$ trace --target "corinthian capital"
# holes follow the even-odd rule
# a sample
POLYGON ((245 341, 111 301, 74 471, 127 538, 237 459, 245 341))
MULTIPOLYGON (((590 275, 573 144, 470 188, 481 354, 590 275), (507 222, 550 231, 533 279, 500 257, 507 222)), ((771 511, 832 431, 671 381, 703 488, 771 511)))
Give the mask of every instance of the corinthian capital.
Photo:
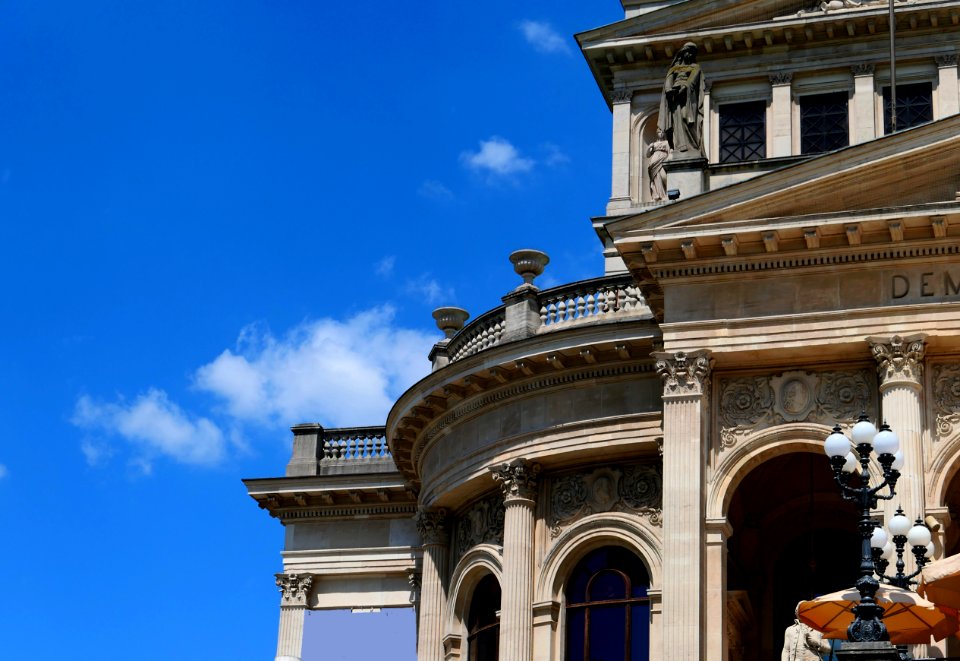
POLYGON ((919 384, 922 374, 925 345, 925 335, 919 334, 903 337, 897 335, 891 338, 867 337, 872 353, 878 364, 878 371, 882 385, 892 381, 907 381, 919 384))
POLYGON ((313 583, 313 576, 309 574, 291 574, 279 573, 275 575, 276 577, 276 584, 280 591, 281 595, 281 606, 297 606, 306 607, 313 583))
POLYGON ((630 103, 633 95, 633 90, 623 89, 616 89, 612 91, 611 99, 613 104, 630 103))
POLYGON ((498 466, 490 467, 494 480, 500 483, 505 499, 518 498, 531 500, 536 497, 537 477, 541 468, 539 464, 533 463, 521 458, 519 458, 498 466))
POLYGON ((712 367, 712 361, 708 351, 685 352, 679 351, 675 353, 656 352, 651 355, 656 359, 655 369, 663 381, 665 396, 676 395, 702 395, 707 393, 709 378, 712 367))
POLYGON ((448 542, 447 511, 441 508, 436 510, 421 509, 415 514, 414 521, 419 534, 424 545, 444 545, 448 542))

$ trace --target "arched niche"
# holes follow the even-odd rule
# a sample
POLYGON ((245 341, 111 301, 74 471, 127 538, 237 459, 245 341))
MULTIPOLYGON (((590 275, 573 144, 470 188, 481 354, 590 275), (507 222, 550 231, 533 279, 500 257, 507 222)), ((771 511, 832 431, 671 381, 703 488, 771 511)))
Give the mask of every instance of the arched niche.
POLYGON ((655 140, 659 114, 659 107, 655 105, 650 105, 637 114, 632 123, 631 130, 631 158, 630 195, 633 200, 642 203, 651 203, 649 175, 647 169, 647 148, 655 140))

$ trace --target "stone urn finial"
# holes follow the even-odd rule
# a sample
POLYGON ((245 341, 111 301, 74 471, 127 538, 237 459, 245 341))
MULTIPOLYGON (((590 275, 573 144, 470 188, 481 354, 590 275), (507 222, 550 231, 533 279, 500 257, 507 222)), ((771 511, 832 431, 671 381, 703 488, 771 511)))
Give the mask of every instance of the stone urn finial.
POLYGON ((432 314, 438 328, 443 331, 447 339, 452 338, 459 330, 463 328, 465 322, 470 316, 466 310, 456 307, 441 307, 434 310, 432 314))
POLYGON ((513 265, 515 272, 523 278, 524 284, 533 286, 533 282, 536 277, 542 274, 546 265, 550 262, 547 254, 541 251, 530 249, 521 249, 510 254, 509 259, 513 265))

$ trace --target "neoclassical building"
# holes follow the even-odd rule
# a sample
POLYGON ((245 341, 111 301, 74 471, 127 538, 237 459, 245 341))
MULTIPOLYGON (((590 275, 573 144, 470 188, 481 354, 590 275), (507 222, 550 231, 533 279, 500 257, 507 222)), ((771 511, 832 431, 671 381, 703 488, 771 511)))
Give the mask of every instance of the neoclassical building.
POLYGON ((900 437, 906 460, 896 502, 911 516, 935 521, 936 555, 960 551, 960 475, 960 91, 956 50, 960 39, 960 1, 912 0, 896 3, 896 94, 892 94, 888 5, 870 0, 623 0, 624 20, 576 36, 612 116, 612 190, 605 216, 591 219, 605 252, 604 276, 542 291, 535 283, 547 260, 541 252, 519 251, 510 257, 522 281, 495 307, 469 319, 453 307, 437 310, 438 340, 431 353, 432 372, 397 399, 384 425, 330 430, 313 423, 293 426, 293 454, 283 477, 245 480, 250 495, 285 527, 277 660, 299 660, 305 609, 416 607, 420 660, 776 660, 796 601, 851 585, 858 562, 856 513, 839 498, 821 445, 834 423, 849 426, 861 411, 888 421, 900 437))

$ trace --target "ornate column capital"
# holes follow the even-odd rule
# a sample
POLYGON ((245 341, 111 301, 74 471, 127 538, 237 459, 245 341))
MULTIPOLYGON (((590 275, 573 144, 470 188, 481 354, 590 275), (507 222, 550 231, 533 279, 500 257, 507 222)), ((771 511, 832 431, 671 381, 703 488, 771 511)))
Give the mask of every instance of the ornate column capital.
POLYGON ((632 100, 633 90, 627 89, 616 89, 612 91, 611 100, 613 104, 617 104, 630 103, 632 100))
POLYGON ((878 364, 878 371, 882 386, 895 381, 913 383, 919 385, 922 377, 923 363, 925 348, 925 334, 915 334, 903 337, 896 335, 890 338, 872 337, 867 338, 872 353, 878 364))
POLYGON ((873 75, 875 70, 875 65, 872 63, 859 63, 851 66, 851 71, 854 76, 862 76, 873 75))
POLYGON ((419 509, 414 517, 414 521, 424 546, 433 545, 447 545, 449 538, 449 533, 447 519, 447 511, 442 508, 438 509, 419 509))
POLYGON ((792 72, 784 71, 779 71, 769 74, 769 81, 771 85, 789 85, 792 81, 792 72))
POLYGON ((281 594, 281 606, 293 606, 306 607, 313 584, 314 577, 310 574, 293 574, 279 573, 275 574, 276 580, 276 584, 281 594))
POLYGON ((946 53, 935 56, 936 65, 941 68, 957 66, 958 62, 958 57, 957 53, 946 53))
POLYGON ((702 395, 706 394, 708 390, 709 378, 712 368, 713 361, 708 351, 687 352, 679 351, 674 353, 664 352, 655 352, 651 354, 656 360, 655 369, 662 379, 664 387, 664 396, 679 396, 702 395))
POLYGON ((537 477, 541 469, 540 465, 521 458, 517 458, 499 466, 489 467, 495 481, 499 482, 503 491, 505 501, 517 499, 535 500, 537 485, 537 477))

